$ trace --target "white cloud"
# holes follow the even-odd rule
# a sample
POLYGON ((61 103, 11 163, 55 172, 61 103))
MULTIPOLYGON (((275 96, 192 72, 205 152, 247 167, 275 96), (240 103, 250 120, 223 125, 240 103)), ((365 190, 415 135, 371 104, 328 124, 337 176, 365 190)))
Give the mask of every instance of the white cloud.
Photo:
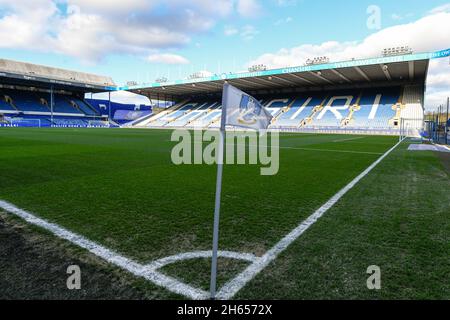
POLYGON ((288 18, 280 19, 274 22, 274 25, 277 26, 284 24, 292 23, 293 19, 292 17, 286 17, 288 18))
POLYGON ((27 49, 33 47, 39 50, 53 45, 52 38, 47 34, 51 26, 47 22, 57 13, 57 6, 49 0, 37 0, 30 2, 22 0, 10 1, 0 0, 0 8, 6 9, 4 16, 0 20, 0 47, 6 47, 22 49, 27 49))
MULTIPOLYGON (((325 42, 317 45, 309 44, 305 44, 291 48, 284 48, 274 53, 267 53, 248 63, 248 65, 260 64, 264 64, 271 68, 280 68, 288 66, 294 66, 303 65, 306 59, 318 56, 327 56, 333 61, 341 61, 353 58, 364 58, 380 56, 383 48, 408 45, 417 52, 424 52, 445 49, 450 43, 450 12, 447 12, 441 8, 434 13, 426 16, 414 22, 395 26, 384 29, 372 34, 361 41, 342 42, 332 41, 325 42)), ((450 67, 443 62, 440 63, 432 61, 429 70, 429 74, 427 95, 427 107, 431 105, 428 102, 435 101, 442 98, 442 92, 448 92, 444 94, 450 94, 450 83, 447 82, 450 77, 450 67)))
POLYGON ((147 60, 152 63, 158 63, 174 65, 178 64, 189 64, 189 60, 179 55, 166 53, 162 53, 164 54, 152 54, 147 57, 147 60))
POLYGON ((444 12, 450 12, 450 3, 448 3, 443 5, 432 9, 432 10, 428 13, 433 14, 444 12))
POLYGON ((224 35, 227 36, 232 36, 239 35, 243 40, 248 41, 252 40, 259 32, 254 26, 250 25, 245 25, 239 29, 233 26, 225 26, 224 31, 224 35))
POLYGON ((237 7, 237 11, 240 15, 244 17, 251 18, 259 15, 260 14, 262 9, 260 5, 257 1, 258 0, 238 0, 237 7))
POLYGON ((207 32, 214 26, 219 19, 227 17, 235 10, 234 0, 193 0, 189 1, 179 0, 166 1, 162 0, 55 0, 18 0, 12 1, 0 0, 0 8, 3 12, 0 22, 0 48, 26 49, 36 51, 61 53, 81 60, 88 63, 97 62, 109 54, 131 53, 144 56, 155 50, 176 48, 190 43, 192 35, 207 32))
POLYGON ((293 6, 297 5, 297 0, 278 0, 276 1, 279 6, 284 7, 289 6, 293 6))
POLYGON ((135 10, 150 9, 154 1, 138 0, 125 0, 127 1, 119 0, 109 0, 105 1, 99 0, 70 0, 70 4, 77 7, 81 10, 85 10, 90 12, 101 13, 121 13, 125 11, 135 10))
POLYGON ((427 77, 427 82, 426 103, 427 109, 433 109, 440 105, 446 102, 447 97, 450 97, 450 67, 448 58, 446 59, 438 59, 430 61, 428 79, 427 77))
POLYGON ((391 16, 392 19, 396 21, 398 21, 402 20, 406 18, 410 18, 414 16, 414 14, 412 13, 401 14, 393 13, 391 16))
POLYGON ((254 26, 250 25, 247 25, 243 27, 240 33, 240 37, 241 36, 243 40, 248 41, 252 40, 259 32, 254 26))
POLYGON ((224 35, 229 36, 231 36, 236 34, 240 31, 235 27, 231 26, 225 26, 224 29, 224 35))

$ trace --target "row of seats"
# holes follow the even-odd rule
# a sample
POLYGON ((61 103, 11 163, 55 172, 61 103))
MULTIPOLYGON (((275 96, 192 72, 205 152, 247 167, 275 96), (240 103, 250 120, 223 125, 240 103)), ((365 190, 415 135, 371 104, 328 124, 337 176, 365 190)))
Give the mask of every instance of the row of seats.
POLYGON ((81 128, 88 127, 111 127, 108 121, 99 120, 82 118, 55 118, 51 119, 46 117, 40 117, 36 116, 30 117, 22 116, 24 117, 3 117, 0 123, 3 127, 77 127, 81 128))
MULTIPOLYGON (((263 97, 260 101, 273 116, 271 127, 280 129, 287 128, 355 128, 371 128, 376 129, 396 127, 398 124, 396 120, 402 110, 409 106, 400 104, 402 88, 368 89, 360 91, 338 91, 323 93, 305 94, 293 96, 275 97, 263 97)), ((145 122, 145 126, 154 127, 195 127, 208 128, 220 126, 221 106, 219 101, 190 101, 161 116, 156 116, 145 122)))
MULTIPOLYGON (((49 93, 37 92, 20 90, 2 89, 0 92, 0 112, 22 112, 45 113, 50 113, 51 111, 50 103, 51 99, 49 93)), ((83 100, 72 96, 57 94, 53 94, 53 113, 78 114, 93 116, 98 116, 99 114, 83 100)))

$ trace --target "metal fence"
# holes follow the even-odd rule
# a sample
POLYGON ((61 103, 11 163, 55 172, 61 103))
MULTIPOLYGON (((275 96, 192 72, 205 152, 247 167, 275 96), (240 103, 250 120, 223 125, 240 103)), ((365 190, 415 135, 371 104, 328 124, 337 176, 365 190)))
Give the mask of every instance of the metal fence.
POLYGON ((436 143, 441 144, 450 144, 450 119, 449 108, 450 100, 448 97, 446 106, 442 105, 438 107, 437 111, 427 115, 425 123, 425 133, 427 138, 436 143))

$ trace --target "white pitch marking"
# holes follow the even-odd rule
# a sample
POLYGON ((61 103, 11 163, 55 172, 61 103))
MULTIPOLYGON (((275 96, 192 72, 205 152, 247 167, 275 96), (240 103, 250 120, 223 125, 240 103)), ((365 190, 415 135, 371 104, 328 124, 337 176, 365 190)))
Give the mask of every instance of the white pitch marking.
MULTIPOLYGON (((190 252, 178 254, 160 259, 152 262, 146 266, 150 270, 156 270, 161 268, 167 265, 172 264, 179 261, 200 258, 212 258, 212 251, 210 250, 208 251, 202 251, 190 252)), ((250 253, 240 253, 228 251, 219 251, 218 256, 223 258, 227 258, 240 260, 244 260, 252 263, 260 259, 254 255, 250 253)))
MULTIPOLYGON (((278 149, 288 149, 297 150, 310 151, 327 152, 348 153, 361 154, 382 155, 382 153, 376 152, 357 151, 349 150, 343 150, 325 149, 307 148, 299 147, 279 146, 278 149)), ((238 144, 228 143, 225 145, 239 146, 258 147, 258 145, 242 144, 238 144)))
MULTIPOLYGON (((19 217, 31 224, 38 226, 49 231, 58 237, 66 240, 78 246, 87 250, 97 256, 139 277, 142 277, 172 292, 194 299, 207 299, 210 293, 183 283, 171 277, 165 275, 157 271, 158 268, 177 261, 199 257, 212 257, 212 251, 205 251, 193 252, 176 255, 158 260, 148 265, 143 265, 128 258, 124 257, 113 251, 82 236, 72 232, 58 225, 37 217, 31 213, 19 208, 12 204, 5 201, 0 200, 0 207, 6 211, 19 217)), ((257 261, 257 257, 251 254, 243 254, 227 251, 219 251, 218 256, 222 257, 245 260, 251 262, 257 261)))
POLYGON ((281 147, 279 148, 287 149, 302 150, 309 151, 328 152, 347 153, 362 154, 381 155, 382 155, 382 153, 376 152, 356 151, 350 150, 344 150, 324 149, 309 148, 295 147, 281 147))
POLYGON ((282 252, 317 221, 323 214, 335 204, 351 189, 383 160, 388 155, 404 140, 399 142, 385 153, 365 170, 330 199, 305 220, 288 234, 272 248, 256 261, 249 266, 241 273, 222 287, 217 294, 217 299, 230 299, 270 263, 277 258, 280 253, 282 252))
POLYGON ((331 142, 342 142, 356 140, 363 139, 367 137, 354 137, 356 138, 352 138, 340 139, 334 140, 331 142))

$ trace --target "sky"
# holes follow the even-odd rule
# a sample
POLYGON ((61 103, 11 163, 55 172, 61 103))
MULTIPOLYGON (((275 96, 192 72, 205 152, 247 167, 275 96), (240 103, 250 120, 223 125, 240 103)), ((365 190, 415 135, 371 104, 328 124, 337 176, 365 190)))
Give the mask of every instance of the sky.
MULTIPOLYGON (((227 72, 243 72, 251 65, 260 63, 272 68, 303 65, 306 59, 321 56, 328 56, 333 61, 380 56, 382 48, 409 45, 416 53, 450 48, 450 2, 437 0, 348 0, 344 1, 326 0, 93 0, 0 0, 0 58, 10 59, 111 76, 118 85, 124 85, 127 81, 152 82, 161 76, 171 80, 182 79, 195 72, 201 72, 205 75, 227 72)), ((431 61, 429 71, 425 107, 430 110, 443 103, 450 94, 450 62, 447 58, 431 61)), ((114 101, 142 103, 148 99, 120 92, 113 96, 114 101)))

